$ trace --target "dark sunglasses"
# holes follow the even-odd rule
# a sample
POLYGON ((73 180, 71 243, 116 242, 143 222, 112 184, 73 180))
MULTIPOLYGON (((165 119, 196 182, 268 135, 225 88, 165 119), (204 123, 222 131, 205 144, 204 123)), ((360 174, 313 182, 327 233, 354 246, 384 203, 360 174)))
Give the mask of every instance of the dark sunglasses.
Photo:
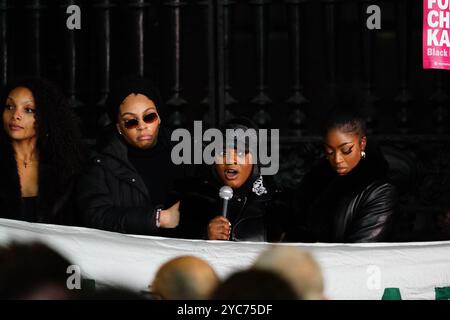
MULTIPOLYGON (((127 119, 129 120, 124 120, 124 127, 127 129, 134 129, 138 127, 139 125, 139 120, 137 119, 127 119)), ((143 121, 147 124, 150 124, 154 122, 158 119, 158 117, 157 113, 150 113, 142 117, 143 121)))

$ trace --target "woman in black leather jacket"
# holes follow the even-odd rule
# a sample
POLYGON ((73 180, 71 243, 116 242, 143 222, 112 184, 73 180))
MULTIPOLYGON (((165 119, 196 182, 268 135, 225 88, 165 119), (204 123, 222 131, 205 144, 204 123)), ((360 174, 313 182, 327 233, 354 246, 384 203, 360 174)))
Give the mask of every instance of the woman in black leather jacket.
MULTIPOLYGON (((239 152, 236 146, 241 137, 237 136, 235 141, 227 145, 219 157, 223 159, 223 164, 217 163, 206 168, 206 173, 201 175, 201 178, 191 185, 191 189, 181 201, 180 210, 181 216, 180 221, 183 237, 217 240, 252 241, 267 241, 276 242, 281 240, 283 236, 283 229, 282 225, 286 220, 281 216, 289 212, 282 200, 282 191, 273 185, 271 177, 260 175, 260 166, 255 159, 256 153, 246 144, 245 152, 239 152), (228 202, 228 208, 226 217, 222 216, 223 201, 219 196, 219 189, 224 186, 230 186, 233 190, 233 196, 228 202), (226 160, 227 153, 231 161, 226 160)), ((225 125, 222 131, 224 133, 226 129, 240 129, 245 130, 255 128, 254 124, 246 118, 232 119, 225 125)))
POLYGON ((339 110, 331 115, 325 127, 324 144, 326 158, 319 161, 303 179, 297 197, 297 219, 295 229, 289 232, 286 240, 298 242, 376 242, 388 240, 396 203, 396 189, 387 179, 388 165, 380 150, 373 143, 368 141, 363 120, 354 113, 339 110))

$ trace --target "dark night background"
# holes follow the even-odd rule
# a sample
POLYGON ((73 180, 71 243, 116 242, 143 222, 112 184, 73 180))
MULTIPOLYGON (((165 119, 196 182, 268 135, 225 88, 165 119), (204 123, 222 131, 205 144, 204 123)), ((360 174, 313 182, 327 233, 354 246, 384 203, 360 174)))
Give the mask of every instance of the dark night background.
POLYGON ((448 132, 448 71, 422 69, 422 0, 196 0, 63 1, 41 0, 0 0, 0 85, 18 75, 38 75, 54 80, 62 86, 81 119, 85 136, 91 143, 107 120, 103 115, 103 106, 111 84, 115 79, 130 73, 140 74, 155 80, 160 86, 164 100, 163 121, 173 127, 191 128, 193 120, 203 120, 208 126, 216 126, 232 115, 246 115, 253 118, 261 127, 280 128, 282 145, 279 181, 287 188, 295 188, 314 160, 321 155, 321 145, 315 129, 328 108, 335 104, 341 92, 351 96, 369 121, 372 139, 380 143, 390 164, 401 195, 400 223, 397 230, 398 240, 426 240, 434 231, 434 216, 448 209, 450 202, 450 136, 448 132), (81 30, 68 30, 66 9, 71 3, 81 7, 81 30), (381 30, 368 30, 366 8, 373 4, 381 7, 381 30))

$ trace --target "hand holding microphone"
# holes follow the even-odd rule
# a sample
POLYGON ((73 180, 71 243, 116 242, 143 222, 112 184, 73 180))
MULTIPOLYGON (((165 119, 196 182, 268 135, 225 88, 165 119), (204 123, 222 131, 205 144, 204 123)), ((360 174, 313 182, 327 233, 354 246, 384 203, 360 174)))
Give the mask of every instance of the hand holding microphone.
POLYGON ((216 217, 209 222, 208 227, 208 239, 213 240, 229 240, 230 236, 231 228, 231 224, 227 218, 228 202, 233 196, 233 192, 232 188, 228 186, 223 186, 219 192, 219 196, 223 201, 222 215, 216 217))

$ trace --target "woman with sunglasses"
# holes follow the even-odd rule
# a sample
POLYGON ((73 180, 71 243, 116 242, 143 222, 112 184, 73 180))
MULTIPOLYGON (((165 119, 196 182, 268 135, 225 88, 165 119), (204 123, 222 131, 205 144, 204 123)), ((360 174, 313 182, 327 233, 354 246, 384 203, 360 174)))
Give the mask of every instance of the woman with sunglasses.
POLYGON ((74 192, 75 182, 82 170, 85 160, 85 154, 78 125, 78 120, 75 116, 62 93, 54 84, 42 79, 29 78, 17 81, 6 86, 1 95, 2 106, 1 110, 2 118, 0 125, 0 170, 2 174, 0 181, 0 218, 4 218, 44 223, 61 224, 77 224, 76 218, 74 192))
POLYGON ((175 190, 175 182, 184 176, 183 169, 172 164, 171 157, 170 135, 162 126, 159 111, 161 104, 157 90, 150 81, 140 78, 128 78, 120 81, 115 85, 107 101, 108 113, 113 124, 101 140, 89 171, 84 174, 78 186, 78 203, 85 225, 89 227, 124 233, 171 236, 169 231, 165 233, 162 229, 171 229, 177 227, 179 220, 179 203, 175 190))

